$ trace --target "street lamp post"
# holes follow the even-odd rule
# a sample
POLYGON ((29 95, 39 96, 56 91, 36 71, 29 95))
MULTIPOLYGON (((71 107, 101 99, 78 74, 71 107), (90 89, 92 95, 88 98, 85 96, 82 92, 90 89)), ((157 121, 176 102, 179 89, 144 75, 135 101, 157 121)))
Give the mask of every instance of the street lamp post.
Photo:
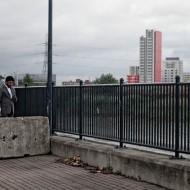
POLYGON ((53 4, 53 0, 49 0, 49 7, 48 24, 48 67, 47 84, 47 109, 49 121, 50 129, 51 134, 52 132, 52 20, 53 4))

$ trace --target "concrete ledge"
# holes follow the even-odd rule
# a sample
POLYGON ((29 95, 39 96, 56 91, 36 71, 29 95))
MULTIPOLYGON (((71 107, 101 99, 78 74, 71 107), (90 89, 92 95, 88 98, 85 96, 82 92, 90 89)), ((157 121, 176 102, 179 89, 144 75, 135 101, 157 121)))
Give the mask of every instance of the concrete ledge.
POLYGON ((30 155, 34 155, 47 154, 50 150, 50 140, 49 129, 48 118, 44 117, 19 117, 17 118, 0 118, 0 158, 22 157, 23 156, 30 155))
POLYGON ((89 165, 103 167, 112 166, 114 173, 118 171, 122 174, 129 177, 159 185, 170 189, 179 190, 190 190, 190 160, 170 160, 168 156, 131 149, 115 149, 114 146, 97 143, 85 141, 75 141, 75 139, 66 137, 62 137, 52 136, 51 139, 51 148, 52 154, 59 156, 67 157, 71 157, 79 155, 83 161, 89 164, 89 165))

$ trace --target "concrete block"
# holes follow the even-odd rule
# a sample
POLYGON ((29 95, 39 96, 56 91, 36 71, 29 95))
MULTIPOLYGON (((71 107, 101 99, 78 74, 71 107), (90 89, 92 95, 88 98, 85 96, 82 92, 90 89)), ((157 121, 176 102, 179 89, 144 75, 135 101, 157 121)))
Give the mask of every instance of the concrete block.
POLYGON ((18 117, 16 118, 0 118, 0 158, 22 157, 23 156, 30 155, 34 155, 47 154, 50 150, 50 138, 49 129, 48 118, 46 117, 18 117))
POLYGON ((51 148, 52 154, 59 156, 70 157, 77 156, 79 155, 84 162, 90 164, 88 165, 103 167, 111 166, 113 168, 113 172, 119 172, 124 175, 128 177, 158 185, 162 186, 169 189, 180 190, 190 190, 190 160, 170 160, 168 155, 164 155, 143 151, 132 149, 117 149, 110 145, 102 144, 93 142, 83 141, 75 141, 74 139, 66 137, 58 137, 54 136, 56 137, 51 137, 51 148))
POLYGON ((87 163, 92 166, 97 166, 101 167, 105 166, 109 166, 109 162, 110 158, 109 153, 111 150, 104 151, 101 146, 101 144, 95 144, 80 140, 76 141, 75 140, 70 138, 56 137, 52 137, 51 140, 51 151, 53 155, 56 155, 62 157, 70 157, 77 156, 79 155, 84 162, 87 163))

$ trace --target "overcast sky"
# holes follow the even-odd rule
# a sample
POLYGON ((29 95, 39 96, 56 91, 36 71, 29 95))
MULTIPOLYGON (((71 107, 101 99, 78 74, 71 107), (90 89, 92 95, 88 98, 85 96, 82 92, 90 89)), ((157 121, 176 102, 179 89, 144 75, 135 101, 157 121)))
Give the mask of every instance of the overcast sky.
MULTIPOLYGON (((104 73, 111 73, 118 79, 122 77, 126 80, 126 76, 128 72, 128 67, 132 65, 139 65, 139 40, 140 36, 145 35, 145 29, 154 29, 162 32, 162 59, 171 56, 180 57, 184 62, 184 71, 190 71, 190 0, 90 0, 53 0, 53 63, 53 73, 57 74, 58 84, 63 80, 74 80, 75 78, 88 79, 92 80, 104 73)), ((48 0, 0 0, 0 74, 5 75, 9 75, 15 72, 22 73, 42 73, 44 59, 46 34, 48 30, 48 0)))

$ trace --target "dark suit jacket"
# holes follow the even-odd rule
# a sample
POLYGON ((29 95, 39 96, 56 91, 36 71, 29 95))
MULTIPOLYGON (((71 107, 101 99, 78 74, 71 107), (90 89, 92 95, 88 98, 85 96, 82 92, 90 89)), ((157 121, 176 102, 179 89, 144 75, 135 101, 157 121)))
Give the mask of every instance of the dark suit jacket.
MULTIPOLYGON (((14 102, 18 101, 17 100, 17 98, 13 99, 11 97, 6 86, 4 85, 3 84, 0 88, 0 100, 1 114, 2 116, 6 116, 8 114, 12 114, 10 113, 14 114, 14 102)), ((12 96, 13 97, 15 96, 16 98, 16 94, 15 90, 12 86, 11 88, 12 96)))

